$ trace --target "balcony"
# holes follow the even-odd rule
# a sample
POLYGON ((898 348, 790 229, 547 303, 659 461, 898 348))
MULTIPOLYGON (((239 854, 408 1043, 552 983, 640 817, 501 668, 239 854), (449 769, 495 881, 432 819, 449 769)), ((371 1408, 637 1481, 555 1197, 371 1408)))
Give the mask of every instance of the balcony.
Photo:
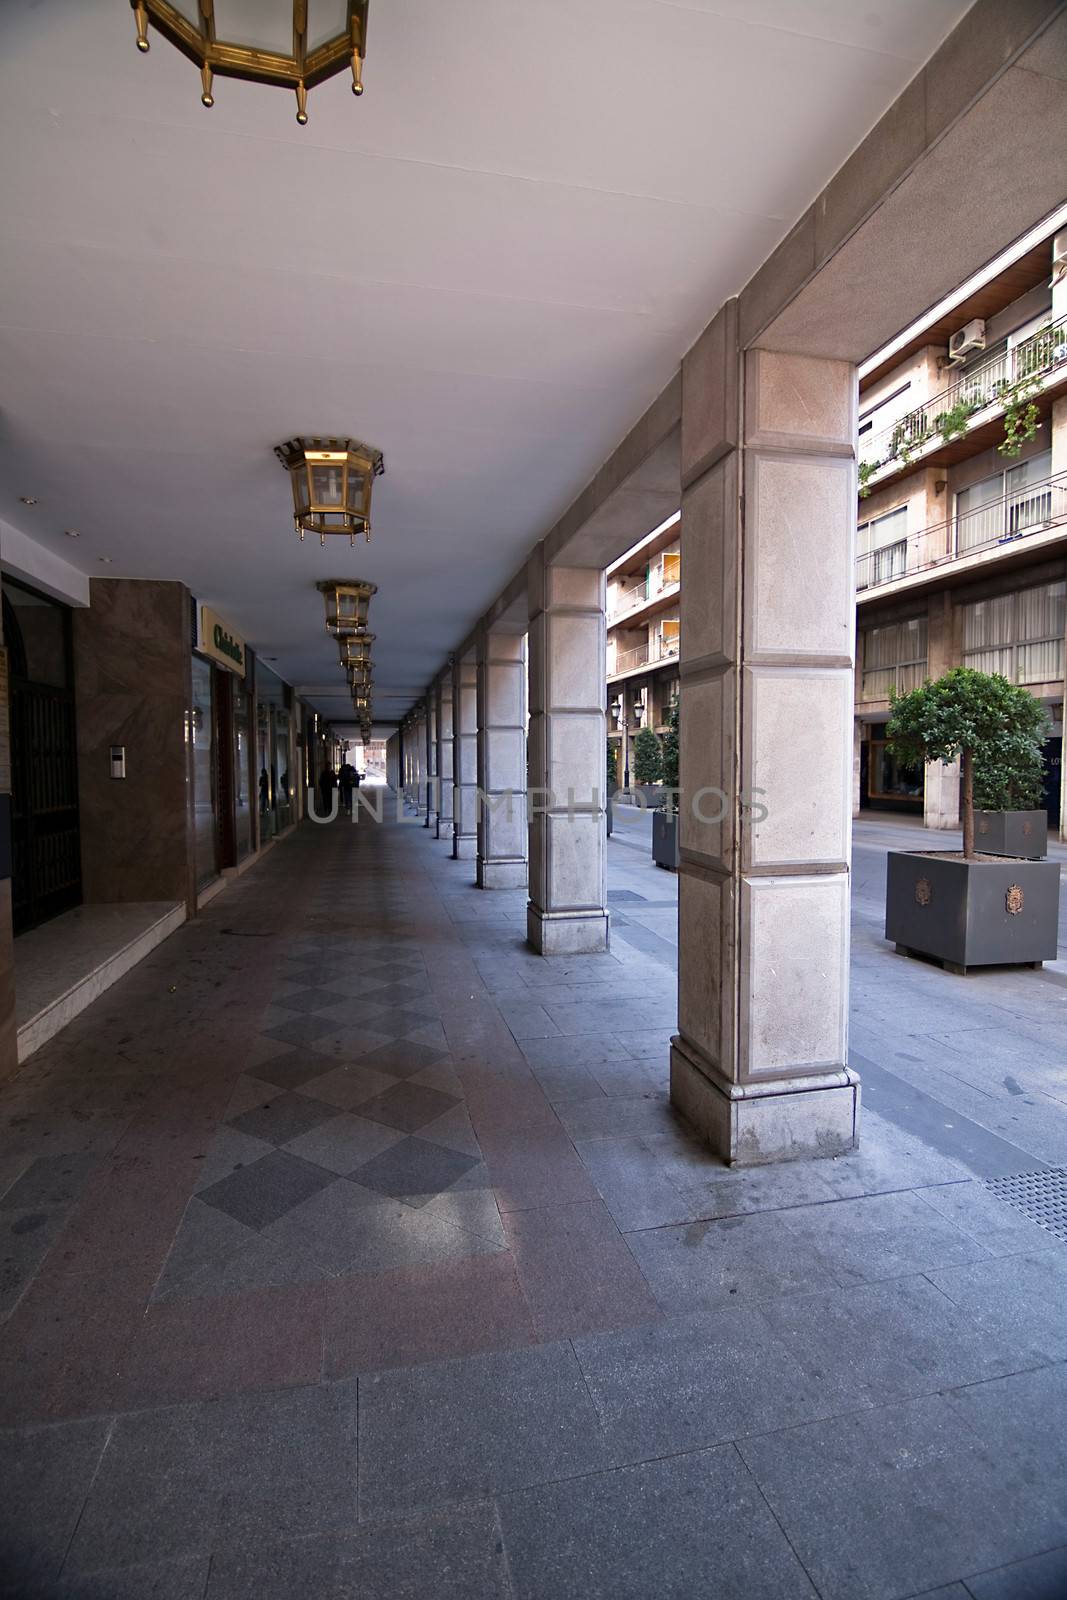
POLYGON ((962 373, 952 384, 879 433, 860 440, 858 448, 861 488, 930 456, 1002 413, 1013 400, 1024 411, 1039 396, 1053 375, 1067 374, 1067 317, 1049 323, 1012 349, 1006 349, 962 373))
POLYGON ((934 569, 947 562, 1010 545, 1053 529, 1067 527, 1067 471, 1005 493, 999 500, 929 527, 857 558, 857 591, 872 590, 911 575, 934 569))
POLYGON ((678 591, 680 572, 680 557, 678 551, 668 551, 652 568, 646 577, 614 596, 609 605, 607 622, 611 625, 651 603, 674 595, 678 591))
POLYGON ((612 678, 625 675, 646 666, 651 667, 677 659, 679 654, 679 641, 677 636, 664 637, 658 635, 650 642, 646 642, 627 650, 617 652, 613 664, 609 663, 608 677, 612 678))

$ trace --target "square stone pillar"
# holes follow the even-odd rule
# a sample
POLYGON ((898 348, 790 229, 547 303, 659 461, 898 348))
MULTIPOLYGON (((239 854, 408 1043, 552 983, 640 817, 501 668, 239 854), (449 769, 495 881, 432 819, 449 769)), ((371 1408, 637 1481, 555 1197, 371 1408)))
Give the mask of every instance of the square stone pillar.
POLYGON ((535 950, 546 955, 564 955, 607 950, 605 777, 606 755, 606 586, 604 573, 598 569, 546 566, 540 546, 529 563, 529 868, 528 941, 535 950))
POLYGON ((453 831, 452 854, 454 859, 474 860, 477 852, 478 809, 477 768, 478 721, 477 714, 477 662, 473 649, 466 657, 457 660, 453 667, 453 831))
POLYGON ((426 760, 427 738, 425 711, 420 706, 415 716, 413 735, 413 798, 417 814, 422 815, 426 812, 426 760))
POLYGON ((729 304, 683 364, 681 695, 680 733, 679 1030, 671 1051, 671 1101, 727 1163, 752 1163, 842 1153, 856 1146, 859 1082, 846 1063, 852 774, 856 377, 849 363, 759 351, 738 357, 734 303, 729 304))
POLYGON ((437 802, 437 752, 436 729, 436 693, 432 688, 427 693, 425 700, 425 731, 426 735, 425 756, 425 776, 426 812, 425 827, 430 828, 435 826, 437 802))
MULTIPOLYGON (((934 762, 927 763, 924 770, 924 826, 930 829, 955 830, 961 825, 960 802, 961 765, 958 758, 950 763, 934 762)), ((931 599, 928 606, 927 627, 927 676, 935 681, 953 667, 962 664, 962 654, 957 636, 956 615, 952 593, 946 592, 931 599)))
POLYGON ((477 775, 479 795, 477 869, 477 885, 484 889, 525 887, 527 882, 526 739, 526 652, 524 635, 484 629, 477 643, 478 759, 477 775))
POLYGON ((452 671, 447 668, 438 678, 435 686, 438 796, 438 811, 436 819, 436 837, 451 839, 453 830, 453 703, 452 671))

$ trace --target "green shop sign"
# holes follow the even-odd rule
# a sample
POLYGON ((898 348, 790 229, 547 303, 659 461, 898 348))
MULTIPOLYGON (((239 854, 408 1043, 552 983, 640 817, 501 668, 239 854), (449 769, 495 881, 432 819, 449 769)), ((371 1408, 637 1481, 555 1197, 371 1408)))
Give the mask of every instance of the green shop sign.
POLYGON ((221 665, 243 677, 246 669, 244 640, 220 617, 206 606, 201 606, 199 610, 199 623, 197 645, 198 651, 216 661, 221 665))

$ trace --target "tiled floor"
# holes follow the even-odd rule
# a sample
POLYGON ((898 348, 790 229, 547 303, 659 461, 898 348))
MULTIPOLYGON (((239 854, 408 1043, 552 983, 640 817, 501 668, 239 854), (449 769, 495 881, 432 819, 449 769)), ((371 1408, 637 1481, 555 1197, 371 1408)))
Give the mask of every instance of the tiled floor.
MULTIPOLYGON (((524 949, 524 894, 474 890, 470 870, 420 826, 301 829, 36 1055, 0 1098, 0 1370, 0 1595, 89 1599, 564 1600, 909 1600, 1062 1600, 1067 1593, 1067 1247, 986 1190, 980 1178, 1042 1162, 1026 1141, 1057 1138, 1055 1118, 974 1122, 873 1062, 863 1148, 852 1157, 738 1174, 719 1167, 673 1118, 666 1097, 666 1047, 674 1017, 673 884, 633 842, 612 845, 615 936, 610 956, 546 962, 524 949)), ((917 974, 931 1017, 952 1033, 1018 1022, 1007 1001, 917 974)), ((1065 996, 1033 976, 1031 1026, 1055 1028, 1065 996)), ((878 1041, 887 989, 862 980, 867 1038, 878 1041)))

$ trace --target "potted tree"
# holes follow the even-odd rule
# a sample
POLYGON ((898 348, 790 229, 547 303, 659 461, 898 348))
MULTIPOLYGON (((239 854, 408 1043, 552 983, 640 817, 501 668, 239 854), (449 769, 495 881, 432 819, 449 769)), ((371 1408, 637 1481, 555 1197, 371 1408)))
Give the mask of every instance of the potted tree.
POLYGON ((679 859, 677 800, 679 763, 679 709, 676 701, 670 709, 667 731, 663 738, 661 748, 661 774, 664 787, 663 805, 653 813, 653 830, 652 843, 654 860, 657 865, 672 870, 677 870, 679 859))
POLYGON ((949 970, 964 972, 971 966, 1014 963, 1036 965, 1057 955, 1059 867, 1056 861, 1012 860, 976 848, 976 774, 984 784, 995 774, 1040 773, 1045 714, 1027 690, 1009 684, 1002 676, 957 667, 940 678, 904 695, 893 695, 886 738, 897 757, 913 762, 961 760, 963 831, 963 852, 889 852, 887 880, 886 935, 902 954, 920 953, 938 958, 949 970))
POLYGON ((1037 738, 1017 738, 999 751, 995 761, 976 760, 974 781, 976 842, 985 854, 1040 860, 1047 854, 1048 815, 1041 803, 1044 789, 1044 763, 1041 750, 1047 719, 1044 710, 1032 696, 1027 695, 1033 710, 1037 738))
POLYGON ((613 832, 613 798, 618 786, 618 742, 609 736, 606 742, 606 803, 605 807, 607 824, 607 836, 611 836, 613 832))
POLYGON ((660 741, 653 729, 643 727, 638 730, 633 740, 632 788, 642 794, 644 802, 657 801, 659 797, 656 787, 660 782, 662 775, 662 759, 660 741))

